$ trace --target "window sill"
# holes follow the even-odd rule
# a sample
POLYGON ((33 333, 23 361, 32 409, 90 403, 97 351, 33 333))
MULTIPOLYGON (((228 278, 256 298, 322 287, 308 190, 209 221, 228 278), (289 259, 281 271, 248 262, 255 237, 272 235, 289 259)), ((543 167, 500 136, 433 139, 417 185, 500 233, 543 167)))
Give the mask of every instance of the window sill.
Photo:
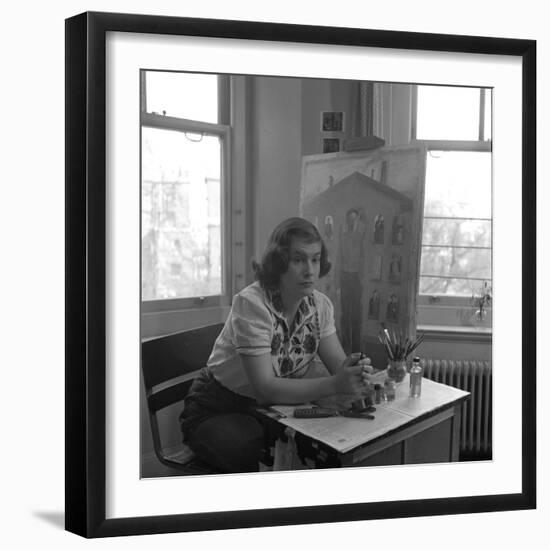
POLYGON ((230 308, 227 306, 216 307, 197 309, 184 309, 169 311, 164 311, 142 312, 141 319, 141 333, 142 339, 162 336, 203 326, 225 322, 230 308))
POLYGON ((492 343, 492 327, 476 326, 462 326, 436 325, 418 324, 417 330, 425 334, 426 340, 435 341, 463 341, 481 343, 492 343))

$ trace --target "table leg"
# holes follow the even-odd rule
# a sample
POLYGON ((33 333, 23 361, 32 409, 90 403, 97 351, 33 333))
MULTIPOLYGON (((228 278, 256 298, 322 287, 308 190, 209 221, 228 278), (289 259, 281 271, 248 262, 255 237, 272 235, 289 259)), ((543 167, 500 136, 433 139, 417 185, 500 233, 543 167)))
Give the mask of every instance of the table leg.
POLYGON ((450 454, 450 460, 454 462, 459 461, 460 445, 460 430, 461 420, 462 404, 461 404, 454 407, 454 414, 452 418, 451 429, 450 454))

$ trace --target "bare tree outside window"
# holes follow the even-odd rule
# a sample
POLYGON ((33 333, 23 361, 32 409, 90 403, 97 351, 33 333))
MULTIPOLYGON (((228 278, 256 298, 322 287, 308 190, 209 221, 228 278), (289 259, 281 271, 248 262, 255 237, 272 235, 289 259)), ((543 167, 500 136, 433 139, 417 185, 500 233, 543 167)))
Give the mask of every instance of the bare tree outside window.
POLYGON ((216 75, 204 75, 146 71, 142 86, 146 106, 142 131, 142 297, 143 301, 214 296, 222 293, 221 232, 222 138, 209 130, 217 122, 218 104, 218 81, 216 75))
POLYGON ((431 151, 428 155, 426 182, 420 287, 420 294, 471 296, 473 290, 479 286, 480 281, 491 280, 491 200, 490 153, 431 151))
POLYGON ((417 93, 415 137, 427 144, 427 155, 419 295, 469 297, 485 281, 492 281, 491 255, 492 251, 491 160, 491 90, 464 87, 418 86, 417 93))

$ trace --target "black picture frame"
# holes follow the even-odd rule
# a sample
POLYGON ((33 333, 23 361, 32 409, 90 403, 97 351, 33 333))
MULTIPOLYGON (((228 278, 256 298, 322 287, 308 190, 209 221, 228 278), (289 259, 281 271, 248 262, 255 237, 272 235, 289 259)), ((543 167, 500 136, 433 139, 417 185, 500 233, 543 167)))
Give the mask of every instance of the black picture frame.
POLYGON ((331 138, 322 138, 323 144, 323 153, 335 153, 341 151, 341 139, 339 138, 329 137, 331 138))
POLYGON ((536 392, 536 301, 532 295, 536 283, 536 41, 526 40, 280 24, 88 12, 66 19, 66 381, 66 529, 84 537, 98 537, 300 524, 528 509, 536 507, 536 392), (105 98, 106 86, 105 43, 109 31, 337 45, 346 45, 426 51, 438 51, 516 56, 522 60, 522 222, 523 237, 522 340, 522 489, 519 493, 451 498, 248 510, 161 516, 106 519, 105 459, 106 455, 106 332, 106 207, 105 98))

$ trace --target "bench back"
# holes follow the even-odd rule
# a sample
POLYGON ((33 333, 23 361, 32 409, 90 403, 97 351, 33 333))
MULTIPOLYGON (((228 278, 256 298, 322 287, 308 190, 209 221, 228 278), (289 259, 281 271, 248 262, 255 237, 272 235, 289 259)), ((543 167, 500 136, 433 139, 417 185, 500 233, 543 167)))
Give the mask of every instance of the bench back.
POLYGON ((222 323, 206 326, 148 340, 142 343, 142 371, 150 412, 155 412, 174 403, 183 400, 197 372, 205 366, 212 350, 215 342, 223 327, 222 323))
POLYGON ((158 412, 171 406, 182 402, 199 370, 205 366, 216 340, 224 324, 216 324, 155 338, 142 342, 142 369, 154 451, 160 462, 167 466, 190 473, 212 473, 216 471, 197 460, 191 450, 182 443, 176 448, 165 444, 158 412))

